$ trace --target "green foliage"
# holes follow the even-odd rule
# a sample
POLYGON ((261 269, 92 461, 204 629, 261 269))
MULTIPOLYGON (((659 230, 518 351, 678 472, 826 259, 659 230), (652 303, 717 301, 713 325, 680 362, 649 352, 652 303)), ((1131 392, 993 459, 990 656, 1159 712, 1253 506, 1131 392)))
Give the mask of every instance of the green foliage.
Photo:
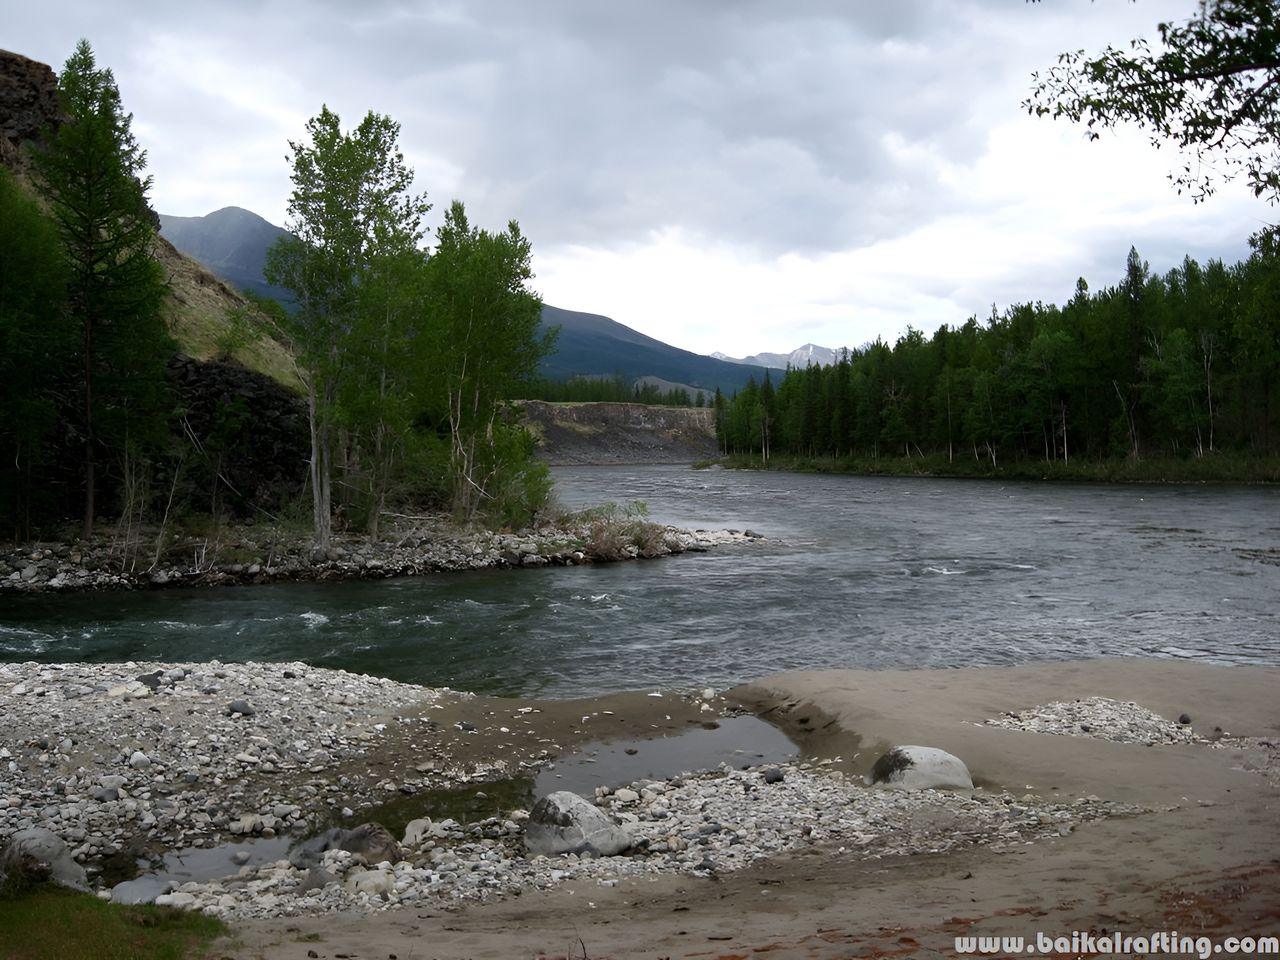
POLYGON ((513 442, 499 419, 500 403, 521 393, 542 359, 554 348, 554 334, 538 335, 542 300, 527 287, 531 277, 531 247, 513 220, 504 232, 494 233, 470 225, 462 203, 454 200, 438 232, 438 245, 427 265, 426 308, 430 332, 428 343, 435 375, 426 388, 449 431, 454 513, 462 523, 491 512, 508 494, 511 472, 529 477, 533 445, 513 442))
POLYGON ((95 896, 53 887, 42 887, 16 898, 0 898, 0 960, 180 960, 204 955, 203 947, 227 931, 219 920, 197 912, 154 906, 125 906, 101 901, 95 896))
POLYGON ((559 520, 559 526, 584 530, 582 550, 593 561, 616 561, 638 556, 647 558, 661 555, 666 549, 666 527, 647 520, 648 510, 646 503, 633 501, 623 505, 609 503, 562 515, 559 520))
POLYGON ((1213 193, 1215 176, 1228 179, 1242 171, 1254 193, 1272 203, 1280 199, 1280 10, 1273 0, 1201 0, 1199 13, 1182 23, 1159 23, 1160 44, 1155 49, 1144 39, 1133 40, 1126 49, 1109 46, 1094 58, 1081 51, 1065 52, 1043 78, 1036 74, 1032 96, 1023 104, 1032 113, 1084 123, 1093 139, 1101 130, 1131 122, 1149 131, 1153 144, 1171 141, 1188 155, 1182 171, 1171 176, 1180 191, 1187 188, 1198 201, 1213 193))
POLYGON ((216 342, 217 351, 216 358, 222 360, 233 360, 244 349, 259 339, 261 335, 249 310, 243 307, 229 309, 227 326, 219 335, 216 342))
POLYGON ((362 465, 364 511, 374 535, 409 418, 396 387, 405 374, 403 341, 411 332, 413 283, 405 280, 417 259, 421 219, 430 208, 423 196, 410 193, 413 175, 398 147, 399 124, 371 111, 351 133, 342 131, 340 117, 326 107, 306 124, 307 140, 291 142, 293 190, 289 201, 290 233, 269 250, 264 277, 293 293, 298 311, 277 318, 306 373, 312 446, 311 479, 315 538, 318 546, 327 548, 332 520, 332 477, 338 430, 352 429, 355 443, 345 461, 362 465))
POLYGON ((161 269, 153 255, 154 227, 146 196, 151 180, 140 178, 146 159, 131 132, 131 115, 125 114, 111 70, 98 68, 88 42, 81 40, 59 78, 59 94, 67 119, 55 129, 46 131, 30 155, 39 188, 46 199, 57 227, 67 279, 66 305, 77 342, 76 369, 48 370, 49 375, 62 377, 64 425, 80 452, 84 534, 91 532, 96 512, 97 463, 153 458, 168 440, 168 393, 163 371, 174 349, 159 312, 166 292, 161 269))
POLYGON ((910 330, 891 348, 879 341, 843 357, 832 366, 789 370, 776 392, 752 382, 731 399, 716 398, 717 430, 724 453, 761 464, 768 456, 862 462, 927 460, 944 454, 948 464, 968 459, 964 473, 1004 471, 1024 462, 1036 474, 1046 465, 1096 464, 1114 458, 1209 459, 1231 451, 1252 458, 1275 458, 1280 438, 1280 242, 1264 234, 1248 260, 1230 268, 1215 260, 1204 267, 1189 259, 1163 277, 1154 276, 1134 250, 1130 252, 1121 284, 1092 294, 1082 279, 1067 305, 1018 304, 980 324, 974 317, 958 328, 942 326, 931 339, 910 330))
POLYGON ((76 339, 66 317, 66 276, 56 227, 7 170, 0 166, 0 523, 18 539, 31 536, 33 520, 56 511, 59 504, 49 503, 50 475, 57 458, 57 430, 61 405, 55 384, 74 359, 76 339))

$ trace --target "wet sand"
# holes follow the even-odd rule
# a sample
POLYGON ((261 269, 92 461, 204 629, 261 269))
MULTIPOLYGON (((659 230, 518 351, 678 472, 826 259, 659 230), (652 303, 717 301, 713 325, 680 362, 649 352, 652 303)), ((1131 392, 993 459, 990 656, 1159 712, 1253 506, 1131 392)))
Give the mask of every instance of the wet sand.
MULTIPOLYGON (((726 693, 788 731, 809 755, 856 774, 893 742, 939 746, 965 759, 980 788, 1065 798, 1092 795, 1149 807, 1152 813, 1083 823, 1066 836, 1030 844, 868 860, 849 850, 814 847, 723 876, 624 881, 614 888, 576 882, 498 902, 391 911, 360 917, 339 915, 246 922, 210 955, 231 958, 422 958, 609 957, 796 958, 952 956, 955 935, 1069 935, 1073 930, 1141 934, 1164 930, 1215 937, 1280 933, 1280 798, 1275 779, 1280 726, 1280 670, 1127 659, 966 670, 885 672, 825 671, 775 675, 726 693), (1152 746, 1022 732, 979 724, 1004 712, 1091 695, 1134 701, 1169 718, 1190 714, 1195 732, 1220 742, 1152 746)), ((580 702, 568 710, 545 703, 459 702, 478 727, 492 727, 500 715, 557 721, 562 740, 584 736, 580 702), (522 704, 545 712, 517 714, 522 704)), ((689 713, 671 722, 656 698, 631 697, 632 712, 608 723, 618 736, 639 738, 655 725, 693 721, 689 713)), ((474 753, 479 729, 440 749, 474 753)))

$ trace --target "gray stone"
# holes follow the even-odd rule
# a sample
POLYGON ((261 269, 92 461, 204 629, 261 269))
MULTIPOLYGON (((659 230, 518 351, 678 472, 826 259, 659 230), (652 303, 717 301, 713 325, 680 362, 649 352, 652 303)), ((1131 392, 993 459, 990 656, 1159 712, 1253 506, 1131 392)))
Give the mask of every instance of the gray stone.
POLYGON ((252 706, 246 701, 242 699, 232 700, 228 705, 227 710, 229 714, 234 715, 253 716, 256 712, 252 706))
POLYGON ((375 864, 385 860, 394 863, 402 860, 402 853, 399 845, 387 830, 378 823, 366 823, 352 829, 332 828, 298 846, 290 852, 288 859, 291 865, 300 870, 321 865, 325 851, 343 850, 363 857, 367 863, 375 864))
POLYGON ((65 843, 49 829, 33 827, 16 832, 10 839, 8 845, 0 855, 0 875, 20 883, 50 881, 58 885, 84 891, 88 889, 85 871, 72 857, 65 843))
POLYGON ((135 769, 144 769, 150 767, 152 762, 145 752, 139 750, 132 753, 129 760, 129 765, 135 769))
POLYGON ((779 767, 770 767, 764 771, 763 776, 765 784, 772 784, 784 781, 784 773, 779 767))
POLYGON ((542 798, 534 805, 526 828, 525 845, 531 855, 553 855, 573 853, 589 853, 596 856, 612 856, 622 853, 631 845, 631 837, 601 810, 576 794, 565 791, 556 791, 542 798))
POLYGON ((328 884, 337 882, 338 878, 330 872, 318 866, 311 866, 308 870, 306 875, 296 891, 300 895, 315 890, 323 890, 328 884))
POLYGON ((910 790, 927 789, 973 789, 972 779, 966 766, 959 758, 938 748, 902 744, 893 748, 878 759, 867 779, 869 783, 910 790))
POLYGON ((117 884, 111 891, 111 902, 121 904, 147 904, 154 903, 156 898, 173 890, 174 882, 154 876, 147 876, 117 884))

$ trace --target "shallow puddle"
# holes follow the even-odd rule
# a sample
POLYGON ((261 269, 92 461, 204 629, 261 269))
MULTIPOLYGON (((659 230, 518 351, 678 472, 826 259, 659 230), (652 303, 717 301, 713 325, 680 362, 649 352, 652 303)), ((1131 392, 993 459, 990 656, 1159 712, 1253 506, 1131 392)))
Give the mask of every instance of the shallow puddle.
POLYGON ((777 728, 750 714, 707 722, 709 726, 694 728, 671 736, 642 740, 594 742, 544 768, 536 778, 535 787, 538 796, 557 790, 566 790, 591 797, 597 785, 614 787, 642 779, 669 779, 677 775, 715 769, 722 763, 737 767, 787 762, 797 756, 797 746, 777 728))
MULTIPOLYGON (((678 775, 716 769, 723 763, 738 767, 787 762, 797 756, 797 746, 776 728, 752 715, 720 719, 673 735, 640 740, 623 740, 589 743, 544 768, 536 777, 525 777, 418 793, 360 809, 350 823, 379 822, 398 838, 411 820, 427 817, 437 822, 449 818, 465 824, 504 815, 517 808, 529 809, 539 796, 564 789, 591 798, 598 785, 614 787, 645 779, 669 779, 678 775)), ((205 848, 187 848, 167 853, 159 869, 149 870, 141 864, 145 878, 177 884, 231 877, 243 866, 258 866, 286 858, 291 848, 304 838, 280 836, 231 842, 205 848)))

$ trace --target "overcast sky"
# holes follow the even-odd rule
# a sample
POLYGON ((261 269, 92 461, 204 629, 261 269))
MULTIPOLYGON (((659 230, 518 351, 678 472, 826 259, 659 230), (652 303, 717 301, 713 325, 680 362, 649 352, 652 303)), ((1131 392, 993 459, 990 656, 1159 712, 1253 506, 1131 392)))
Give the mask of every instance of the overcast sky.
POLYGON ((1060 51, 1154 36, 1159 19, 1185 20, 1196 0, 793 0, 493 0, 489 2, 224 0, 213 3, 0 0, 0 46, 60 67, 82 36, 113 71, 154 175, 153 204, 161 213, 194 216, 235 204, 284 226, 289 189, 288 144, 325 103, 352 127, 371 109, 402 123, 401 145, 439 217, 454 197, 465 201, 473 222, 496 229, 516 218, 535 249, 536 288, 549 304, 603 314, 669 343, 703 353, 786 352, 808 341, 835 348, 896 337, 910 324, 927 331, 1021 301, 1065 302, 1082 274, 1094 289, 1117 283, 1131 245, 1161 273, 1190 255, 1234 261, 1247 254, 1246 238, 1274 213, 1235 184, 1199 206, 1177 195, 1167 179, 1177 155, 1152 148, 1138 131, 1087 143, 1078 127, 1025 115, 1031 72, 1049 67, 1060 51))

